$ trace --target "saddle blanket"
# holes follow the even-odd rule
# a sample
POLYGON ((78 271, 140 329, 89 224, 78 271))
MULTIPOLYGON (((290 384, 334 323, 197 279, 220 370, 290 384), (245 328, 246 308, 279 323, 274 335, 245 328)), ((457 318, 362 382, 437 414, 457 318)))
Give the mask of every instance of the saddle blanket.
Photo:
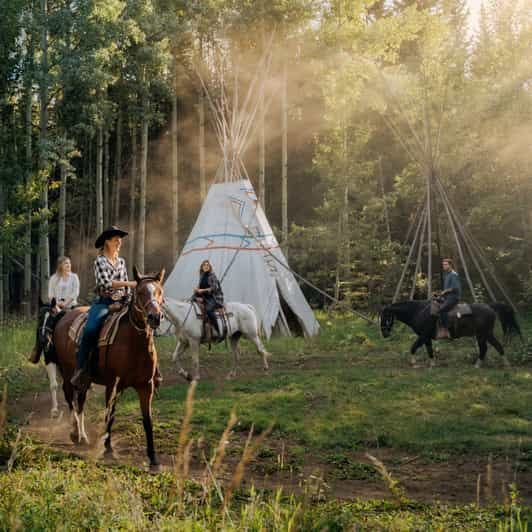
POLYGON ((214 312, 220 328, 221 336, 216 336, 212 325, 206 315, 204 306, 194 301, 193 306, 197 318, 203 322, 202 342, 206 341, 210 343, 211 341, 218 342, 223 341, 227 336, 230 326, 230 319, 235 315, 231 312, 227 312, 225 307, 216 308, 214 312))
MULTIPOLYGON (((117 312, 111 313, 104 323, 100 332, 98 347, 104 347, 112 345, 116 337, 121 319, 128 311, 128 307, 127 305, 117 312)), ((88 316, 88 312, 81 313, 75 318, 70 327, 68 333, 70 339, 79 346, 80 344, 83 332, 88 316)))
POLYGON ((470 305, 466 303, 460 303, 454 307, 449 313, 449 318, 455 318, 459 319, 463 317, 472 315, 472 310, 470 305))
MULTIPOLYGON (((450 319, 460 319, 460 318, 472 315, 472 311, 471 306, 467 303, 459 303, 449 311, 448 315, 450 319)), ((430 311, 432 316, 439 316, 441 305, 442 304, 438 301, 434 299, 431 302, 431 307, 430 311)))

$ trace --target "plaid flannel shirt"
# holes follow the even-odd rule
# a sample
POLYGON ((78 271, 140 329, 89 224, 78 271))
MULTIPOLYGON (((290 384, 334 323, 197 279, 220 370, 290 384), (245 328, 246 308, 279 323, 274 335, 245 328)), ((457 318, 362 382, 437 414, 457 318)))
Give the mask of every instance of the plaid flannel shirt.
POLYGON ((129 288, 112 289, 112 281, 128 281, 128 275, 125 260, 119 256, 115 267, 104 255, 98 255, 94 262, 94 269, 96 284, 95 290, 97 295, 104 295, 116 297, 123 297, 129 293, 129 288))

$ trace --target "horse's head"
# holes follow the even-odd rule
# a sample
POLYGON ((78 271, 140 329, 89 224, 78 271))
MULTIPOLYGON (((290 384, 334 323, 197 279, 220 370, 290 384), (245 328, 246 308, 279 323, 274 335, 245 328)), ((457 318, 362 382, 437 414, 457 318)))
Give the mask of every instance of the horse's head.
POLYGON ((381 332, 383 337, 386 338, 390 336, 393 327, 394 321, 394 314, 390 306, 388 306, 381 311, 379 319, 381 332))
POLYGON ((163 290, 162 283, 165 273, 164 267, 157 275, 141 275, 135 266, 133 269, 134 278, 137 283, 134 304, 138 310, 142 313, 144 319, 151 328, 155 329, 159 327, 161 322, 162 316, 163 290))
POLYGON ((60 307, 58 306, 55 297, 49 304, 45 304, 40 301, 38 316, 36 336, 36 341, 34 349, 36 350, 36 356, 39 356, 44 350, 45 354, 52 344, 52 339, 53 329, 56 321, 55 318, 61 311, 60 307))

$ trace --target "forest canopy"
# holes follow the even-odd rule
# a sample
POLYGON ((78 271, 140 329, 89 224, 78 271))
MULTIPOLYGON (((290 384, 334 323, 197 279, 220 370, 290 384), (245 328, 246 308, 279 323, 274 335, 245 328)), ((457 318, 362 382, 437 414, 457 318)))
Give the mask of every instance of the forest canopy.
MULTIPOLYGON (((83 301, 90 298, 95 237, 109 224, 119 224, 130 231, 122 252, 143 272, 172 267, 190 231, 221 158, 198 68, 205 72, 209 90, 216 92, 223 76, 229 99, 245 92, 267 47, 271 46, 271 65, 263 71, 265 91, 255 118, 245 159, 247 170, 292 267, 315 285, 351 306, 370 308, 392 297, 409 249, 406 239, 426 199, 426 180, 443 185, 450 203, 515 302, 526 306, 532 295, 532 149, 532 0, 485 0, 476 27, 471 26, 466 0, 273 0, 201 0, 0 0, 0 318, 11 312, 31 313, 59 256, 68 255, 81 279, 83 301)), ((439 286, 438 260, 447 255, 459 259, 444 203, 433 200, 433 240, 423 248, 412 295, 424 298, 428 257, 435 262, 431 282, 439 286)), ((327 302, 306 285, 303 290, 315 306, 327 302)), ((481 297, 487 297, 473 271, 472 280, 481 297)))

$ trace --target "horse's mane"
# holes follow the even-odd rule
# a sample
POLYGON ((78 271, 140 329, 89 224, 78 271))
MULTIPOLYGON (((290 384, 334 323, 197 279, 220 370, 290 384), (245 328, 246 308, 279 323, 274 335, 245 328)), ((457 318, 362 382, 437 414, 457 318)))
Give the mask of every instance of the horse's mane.
POLYGON ((418 309, 423 307, 429 305, 429 301, 425 300, 407 300, 403 301, 392 303, 386 307, 386 309, 393 310, 399 310, 418 309))

